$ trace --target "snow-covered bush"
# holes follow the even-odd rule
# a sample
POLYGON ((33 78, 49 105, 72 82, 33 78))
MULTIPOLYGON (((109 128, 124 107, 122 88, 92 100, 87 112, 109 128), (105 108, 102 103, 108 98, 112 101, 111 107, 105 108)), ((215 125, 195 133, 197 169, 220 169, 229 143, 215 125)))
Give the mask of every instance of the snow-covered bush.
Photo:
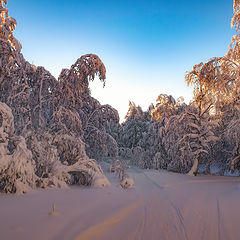
POLYGON ((129 167, 127 162, 125 161, 121 161, 118 159, 117 158, 110 166, 110 172, 115 173, 117 175, 120 180, 120 187, 125 188, 123 189, 133 188, 131 187, 135 184, 134 183, 133 179, 129 177, 129 176, 126 172, 127 168, 129 167))
POLYGON ((127 189, 132 188, 134 184, 134 180, 131 178, 126 174, 123 176, 122 182, 121 180, 120 186, 125 189, 127 189))

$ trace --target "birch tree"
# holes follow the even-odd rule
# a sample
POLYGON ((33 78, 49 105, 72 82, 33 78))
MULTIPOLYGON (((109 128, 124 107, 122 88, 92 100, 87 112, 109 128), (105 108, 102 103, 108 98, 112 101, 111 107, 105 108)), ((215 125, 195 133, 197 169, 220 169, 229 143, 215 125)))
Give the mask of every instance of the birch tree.
POLYGON ((186 74, 185 79, 188 85, 192 85, 194 89, 193 91, 194 95, 194 103, 195 112, 187 110, 181 117, 181 121, 185 121, 188 127, 186 133, 181 140, 182 145, 183 143, 182 151, 185 152, 187 147, 190 151, 191 157, 193 157, 193 164, 192 168, 189 173, 189 175, 197 175, 199 164, 201 160, 203 154, 208 154, 210 141, 211 142, 217 141, 217 138, 212 130, 213 126, 215 122, 211 122, 209 113, 214 106, 213 96, 211 94, 211 85, 207 82, 211 80, 209 80, 208 76, 203 75, 202 70, 205 64, 201 63, 194 66, 192 70, 186 74))

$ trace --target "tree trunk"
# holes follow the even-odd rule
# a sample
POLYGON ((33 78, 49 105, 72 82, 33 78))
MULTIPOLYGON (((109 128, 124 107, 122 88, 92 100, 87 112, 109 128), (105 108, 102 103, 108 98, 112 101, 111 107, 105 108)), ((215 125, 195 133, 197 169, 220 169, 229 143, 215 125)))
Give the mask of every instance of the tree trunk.
POLYGON ((188 173, 189 176, 196 176, 197 174, 199 165, 200 157, 197 157, 194 161, 193 165, 191 169, 188 173))

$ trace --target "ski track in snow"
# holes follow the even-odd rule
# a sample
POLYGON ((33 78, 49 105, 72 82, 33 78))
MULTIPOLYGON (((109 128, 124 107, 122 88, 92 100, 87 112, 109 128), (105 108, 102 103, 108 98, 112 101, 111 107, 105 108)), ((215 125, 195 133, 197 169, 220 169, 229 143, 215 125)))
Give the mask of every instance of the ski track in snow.
POLYGON ((128 170, 129 175, 134 179, 135 184, 132 189, 124 190, 118 186, 119 180, 114 174, 106 173, 112 185, 103 189, 73 187, 68 189, 36 191, 24 196, 6 195, 0 194, 0 225, 1 239, 5 240, 18 239, 27 239, 74 240, 120 240, 124 239, 135 240, 213 240, 233 240, 240 239, 240 235, 238 223, 240 216, 239 204, 240 200, 239 178, 204 176, 191 177, 174 173, 160 172, 153 170, 142 170, 134 167, 128 170), (57 216, 50 216, 49 212, 53 202, 56 206, 57 216))

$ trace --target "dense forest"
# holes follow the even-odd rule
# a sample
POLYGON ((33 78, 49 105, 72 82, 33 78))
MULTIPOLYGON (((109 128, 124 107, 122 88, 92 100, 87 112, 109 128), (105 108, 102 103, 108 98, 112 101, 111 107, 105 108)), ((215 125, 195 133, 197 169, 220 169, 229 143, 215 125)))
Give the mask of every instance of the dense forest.
POLYGON ((21 45, 13 34, 17 24, 16 20, 8 15, 7 0, 0 0, 0 177, 0 191, 7 193, 24 193, 35 188, 41 188, 62 187, 73 184, 100 186, 105 186, 109 184, 99 164, 103 160, 113 162, 117 159, 142 168, 164 169, 171 171, 193 175, 199 173, 224 175, 231 171, 237 174, 240 167, 240 93, 240 0, 234 0, 233 8, 234 14, 231 24, 236 30, 237 34, 233 36, 227 53, 222 57, 214 57, 207 62, 196 64, 185 76, 185 80, 188 85, 193 87, 193 100, 187 105, 182 98, 174 99, 171 95, 161 94, 157 97, 156 103, 150 105, 147 111, 143 111, 141 107, 129 101, 129 108, 124 122, 120 125, 118 111, 109 105, 101 105, 98 100, 92 97, 88 82, 98 78, 105 87, 106 69, 99 57, 93 54, 88 54, 81 57, 68 69, 63 69, 57 80, 44 67, 38 67, 26 61, 21 53, 21 45))

